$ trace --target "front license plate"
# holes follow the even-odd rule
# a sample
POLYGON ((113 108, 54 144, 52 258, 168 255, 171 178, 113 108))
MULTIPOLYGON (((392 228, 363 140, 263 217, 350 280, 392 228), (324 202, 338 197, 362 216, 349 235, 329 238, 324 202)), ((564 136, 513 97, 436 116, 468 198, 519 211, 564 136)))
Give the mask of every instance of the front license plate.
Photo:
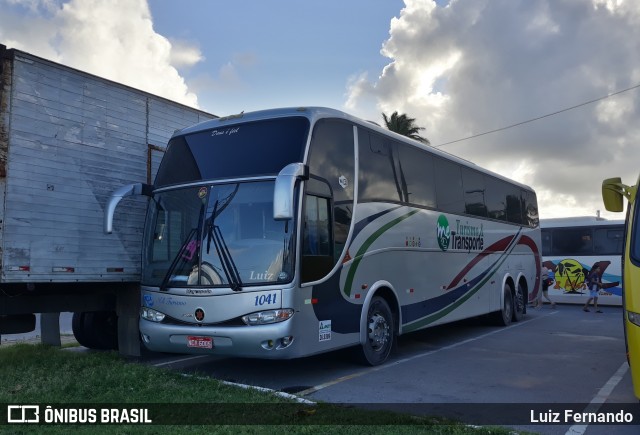
POLYGON ((213 349, 213 338, 209 337, 187 336, 187 346, 192 348, 196 348, 213 349))

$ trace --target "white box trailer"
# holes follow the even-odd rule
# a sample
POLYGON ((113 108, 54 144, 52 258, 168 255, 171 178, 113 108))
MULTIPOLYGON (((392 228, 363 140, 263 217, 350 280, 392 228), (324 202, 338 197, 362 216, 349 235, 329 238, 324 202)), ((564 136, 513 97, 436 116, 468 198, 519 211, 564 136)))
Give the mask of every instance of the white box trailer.
POLYGON ((109 348, 118 343, 122 354, 139 355, 138 331, 139 291, 142 235, 147 202, 139 196, 115 214, 115 232, 109 235, 103 232, 104 208, 111 193, 124 184, 139 182, 151 184, 168 140, 175 130, 216 117, 205 112, 4 46, 0 44, 0 334, 27 332, 35 327, 35 313, 42 313, 41 324, 43 341, 53 345, 60 342, 58 319, 60 312, 74 311, 73 327, 77 340, 90 347, 109 348))

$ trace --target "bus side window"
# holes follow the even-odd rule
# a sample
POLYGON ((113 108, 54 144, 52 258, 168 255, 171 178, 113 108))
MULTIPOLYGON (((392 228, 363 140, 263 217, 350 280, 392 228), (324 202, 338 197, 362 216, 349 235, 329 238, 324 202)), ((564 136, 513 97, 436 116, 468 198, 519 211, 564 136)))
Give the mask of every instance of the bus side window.
POLYGON ((594 253, 602 255, 621 255, 623 251, 623 229, 605 228, 596 228, 593 233, 594 245, 594 253))
POLYGON ((320 279, 328 274, 331 270, 333 266, 333 246, 331 238, 330 213, 330 202, 328 198, 311 195, 307 195, 305 199, 303 230, 301 269, 301 276, 302 282, 310 282, 320 279))
POLYGON ((566 228, 561 231, 554 231, 552 242, 552 255, 558 255, 562 256, 567 255, 592 255, 593 250, 592 237, 592 232, 591 227, 578 227, 574 228, 566 228))
POLYGON ((545 256, 551 256, 552 254, 552 230, 550 229, 542 229, 541 233, 542 245, 542 255, 545 256))
POLYGON ((460 165, 437 157, 434 162, 434 167, 436 190, 436 196, 437 206, 440 211, 450 213, 461 214, 465 213, 465 204, 463 194, 462 178, 460 165))

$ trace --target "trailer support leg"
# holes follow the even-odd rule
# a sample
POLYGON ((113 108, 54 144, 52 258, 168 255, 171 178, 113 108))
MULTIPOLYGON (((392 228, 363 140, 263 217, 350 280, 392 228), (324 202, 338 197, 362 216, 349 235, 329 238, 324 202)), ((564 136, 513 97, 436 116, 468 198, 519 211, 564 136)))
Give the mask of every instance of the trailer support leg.
POLYGON ((140 303, 140 289, 139 285, 131 284, 123 291, 118 294, 116 307, 118 318, 118 339, 119 351, 121 355, 137 357, 141 356, 140 344, 139 325, 138 327, 140 303))
POLYGON ((59 311, 54 313, 41 313, 40 318, 41 340, 42 344, 60 347, 61 346, 60 327, 60 315, 59 311))

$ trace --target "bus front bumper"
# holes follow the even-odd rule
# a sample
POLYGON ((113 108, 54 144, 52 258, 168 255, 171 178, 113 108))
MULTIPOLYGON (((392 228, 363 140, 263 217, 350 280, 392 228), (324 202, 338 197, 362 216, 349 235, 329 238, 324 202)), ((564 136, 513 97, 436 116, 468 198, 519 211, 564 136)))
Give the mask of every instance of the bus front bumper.
POLYGON ((187 354, 204 354, 271 359, 285 359, 297 357, 294 344, 296 339, 291 330, 292 323, 291 319, 281 322, 272 324, 252 326, 214 327, 167 324, 140 319, 139 326, 142 340, 146 348, 152 351, 187 354))

